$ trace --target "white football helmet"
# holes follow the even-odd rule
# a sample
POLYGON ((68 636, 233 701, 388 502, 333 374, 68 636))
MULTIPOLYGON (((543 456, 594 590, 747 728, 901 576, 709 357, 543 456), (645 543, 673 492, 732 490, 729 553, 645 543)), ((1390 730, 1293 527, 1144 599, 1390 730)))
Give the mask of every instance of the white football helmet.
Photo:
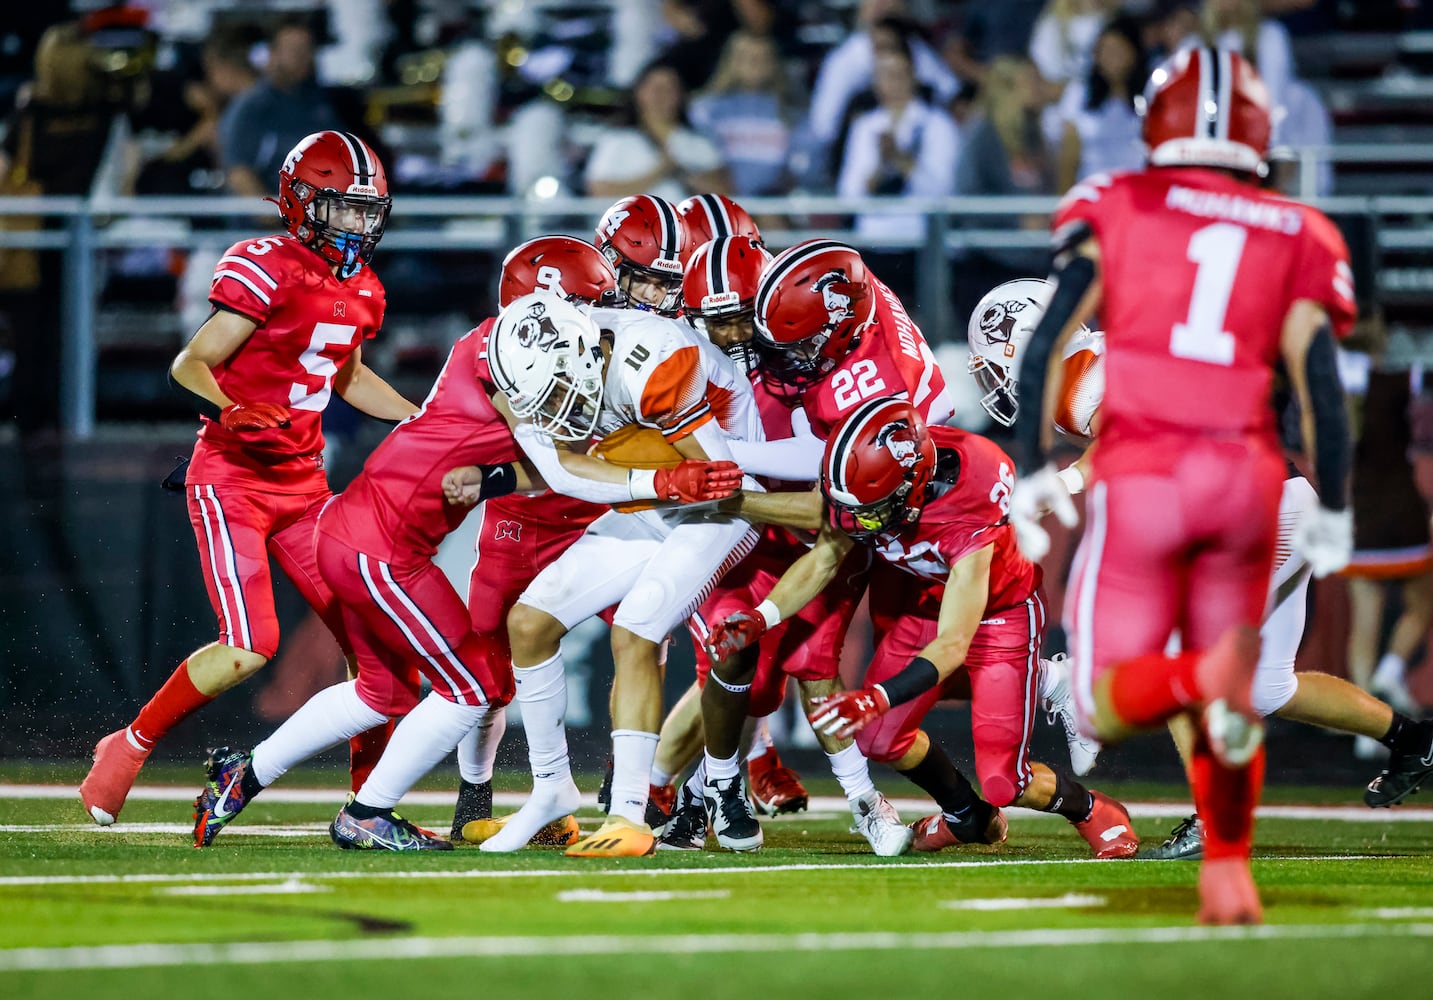
POLYGON ((553 439, 578 442, 591 436, 600 409, 604 390, 605 359, 600 344, 601 333, 596 323, 578 307, 551 293, 540 292, 520 296, 501 311, 488 343, 488 359, 494 381, 507 398, 515 415, 528 421, 553 439))
POLYGON ((1042 278, 1023 278, 1006 282, 994 288, 981 299, 969 319, 968 336, 970 351, 968 370, 982 391, 981 405, 996 422, 1005 427, 1013 426, 1019 409, 1017 390, 1018 372, 1024 348, 1044 314, 1053 291, 1053 284, 1042 278))

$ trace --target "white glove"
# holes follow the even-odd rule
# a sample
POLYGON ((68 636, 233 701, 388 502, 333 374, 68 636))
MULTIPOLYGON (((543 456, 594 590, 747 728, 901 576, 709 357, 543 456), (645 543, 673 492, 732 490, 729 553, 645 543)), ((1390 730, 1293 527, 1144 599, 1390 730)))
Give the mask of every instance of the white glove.
POLYGON ((1046 512, 1053 513, 1064 527, 1073 528, 1078 524, 1078 515, 1067 486, 1057 473, 1053 465, 1048 464, 1036 472, 1017 481, 1010 499, 1009 518, 1015 529, 1020 550, 1030 560, 1038 562, 1048 553, 1050 546, 1050 535, 1039 523, 1046 512))
POLYGON ((1351 510, 1336 512, 1320 506, 1303 517, 1295 530, 1292 542, 1293 549, 1307 561, 1315 577, 1322 578, 1349 565, 1353 548, 1353 523, 1351 510))

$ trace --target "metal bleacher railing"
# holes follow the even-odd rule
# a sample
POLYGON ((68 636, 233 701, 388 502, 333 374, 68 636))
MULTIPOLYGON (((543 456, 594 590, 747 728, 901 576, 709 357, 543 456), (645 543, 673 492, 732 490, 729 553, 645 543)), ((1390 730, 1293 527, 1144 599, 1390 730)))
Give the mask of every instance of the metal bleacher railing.
MULTIPOLYGON (((117 248, 155 245, 182 248, 235 241, 256 233, 256 218, 267 210, 252 198, 116 197, 0 198, 0 216, 38 216, 48 221, 44 229, 0 229, 0 245, 62 252, 65 290, 57 303, 62 323, 62 427, 71 435, 84 439, 94 433, 96 390, 96 317, 100 288, 99 252, 117 248), (208 228, 192 226, 193 220, 208 220, 208 228)), ((1042 228, 1018 228, 1017 219, 1050 214, 1058 200, 1048 197, 873 198, 857 201, 829 196, 792 196, 744 200, 750 212, 787 219, 789 228, 766 232, 768 245, 779 248, 818 234, 848 240, 867 250, 926 251, 915 255, 916 307, 930 330, 956 330, 951 304, 952 263, 962 252, 1043 248, 1048 236, 1042 228), (896 215, 914 218, 909 235, 872 240, 859 238, 850 220, 857 215, 896 215)), ((532 235, 557 230, 583 234, 609 203, 601 199, 403 196, 384 242, 384 250, 473 251, 503 252, 532 235)), ((1416 255, 1433 250, 1433 185, 1428 195, 1380 195, 1307 199, 1327 211, 1368 216, 1381 258, 1400 253, 1416 255)), ((1288 151, 1299 166, 1300 188, 1312 191, 1320 163, 1433 163, 1433 146, 1376 146, 1288 151)))

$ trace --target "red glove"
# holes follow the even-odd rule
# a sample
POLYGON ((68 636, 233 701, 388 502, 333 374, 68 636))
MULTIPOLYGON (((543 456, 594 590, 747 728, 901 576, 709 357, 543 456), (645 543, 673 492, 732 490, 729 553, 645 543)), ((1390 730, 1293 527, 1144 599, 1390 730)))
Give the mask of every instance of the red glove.
POLYGON ((689 503, 697 503, 718 500, 728 497, 740 487, 743 473, 736 464, 728 461, 707 462, 689 459, 672 468, 655 469, 654 487, 659 499, 689 503))
POLYGON ((724 660, 757 643, 767 630, 766 620, 759 612, 749 609, 734 613, 713 625, 705 643, 706 650, 713 663, 724 660))
POLYGON ((290 424, 287 407, 275 403, 260 402, 247 404, 235 403, 222 409, 220 415, 220 424, 226 430, 234 432, 264 430, 274 428, 287 428, 290 424))
POLYGON ((852 737, 872 721, 890 709, 890 702, 881 688, 876 686, 814 698, 808 717, 811 724, 818 733, 844 739, 852 737))

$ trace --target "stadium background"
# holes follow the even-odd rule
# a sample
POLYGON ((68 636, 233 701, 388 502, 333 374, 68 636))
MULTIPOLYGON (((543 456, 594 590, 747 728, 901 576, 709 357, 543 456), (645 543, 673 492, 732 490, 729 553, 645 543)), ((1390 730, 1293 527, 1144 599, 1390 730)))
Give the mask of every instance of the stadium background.
MULTIPOLYGON (((155 1, 121 6, 74 0, 7 10, 0 32, 0 101, 7 161, 0 202, 0 756, 75 760, 143 700, 212 626, 182 501, 157 485, 192 442, 193 420, 165 385, 167 362, 205 315, 208 274, 225 244, 276 227, 254 197, 237 195, 221 117, 236 58, 264 80, 274 30, 305 24, 317 45, 314 101, 374 142, 388 166, 396 208, 375 264, 389 291, 388 325, 364 358, 413 399, 423 396, 451 341, 493 310, 497 262, 521 238, 553 230, 585 235, 611 197, 589 197, 591 153, 618 129, 631 84, 653 62, 674 67, 702 104, 733 32, 771 36, 780 72, 740 114, 773 113, 757 154, 728 142, 711 100, 697 131, 718 141, 733 194, 757 216, 774 248, 817 233, 847 239, 869 254, 878 273, 901 292, 965 398, 967 426, 985 422, 964 372, 964 327, 971 304, 996 281, 1043 270, 1041 223, 1058 193, 1058 142, 1046 138, 1043 164, 1017 190, 959 180, 979 173, 962 165, 999 85, 979 87, 1029 48, 1044 4, 791 2, 330 0, 326 2, 155 1), (931 108, 954 123, 961 141, 931 188, 903 188, 899 177, 865 178, 855 194, 843 175, 854 123, 877 99, 849 94, 834 136, 811 123, 826 61, 878 14, 900 10, 918 77, 927 51, 942 67, 923 88, 931 108), (39 142, 23 110, 45 83, 64 92, 39 142), (79 21, 58 43, 52 26, 79 21)), ((1315 109, 1282 135, 1276 181, 1330 210, 1353 246, 1364 316, 1347 370, 1353 391, 1375 370, 1417 370, 1429 348, 1428 307, 1433 296, 1433 30, 1421 3, 1268 2, 1315 109)), ((335 648, 286 583, 279 583, 284 649, 265 673, 182 725, 159 754, 197 761, 206 742, 256 738, 342 671, 335 648)), ((1272 779, 1314 782, 1366 776, 1370 764, 1352 759, 1348 740, 1277 725, 1270 752, 1272 779)), ((1319 583, 1301 666, 1343 673, 1347 623, 1344 583, 1319 583)), ((341 488, 385 430, 335 403, 326 417, 332 484, 341 488)), ((606 733, 606 633, 580 633, 589 696, 573 700, 592 719, 577 755, 595 767, 606 733)), ((1105 758, 1102 774, 1175 777, 1174 753, 1157 740, 1105 758)), ((1419 396, 1407 416, 1414 449, 1392 457, 1432 484, 1418 448, 1433 430, 1419 396)), ((1161 27, 1201 4, 1126 3, 1154 45, 1161 27)), ((1053 86, 1023 112, 1034 133, 1062 136, 1053 86)), ((668 677, 669 702, 690 678, 690 649, 679 635, 668 677)), ((1433 671, 1414 666, 1410 688, 1433 705, 1433 671)), ((471 543, 459 536, 443 554, 460 577, 471 543)), ((959 707, 939 714, 936 730, 958 731, 966 717, 959 707)), ((501 763, 522 764, 521 748, 506 746, 501 763)), ((858 668, 863 647, 855 636, 848 659, 858 668)))

